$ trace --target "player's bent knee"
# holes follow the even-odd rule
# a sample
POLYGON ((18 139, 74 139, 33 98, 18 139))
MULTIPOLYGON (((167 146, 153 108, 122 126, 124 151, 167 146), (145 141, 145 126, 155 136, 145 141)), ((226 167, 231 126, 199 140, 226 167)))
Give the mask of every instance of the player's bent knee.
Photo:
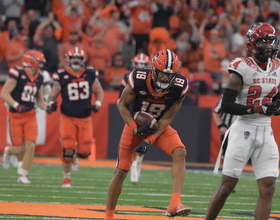
POLYGON ((71 149, 67 149, 63 148, 63 156, 62 161, 68 164, 68 163, 72 163, 73 161, 74 156, 75 154, 75 150, 71 149))
POLYGON ((87 157, 91 154, 85 154, 77 153, 77 156, 80 158, 84 159, 89 158, 87 157))

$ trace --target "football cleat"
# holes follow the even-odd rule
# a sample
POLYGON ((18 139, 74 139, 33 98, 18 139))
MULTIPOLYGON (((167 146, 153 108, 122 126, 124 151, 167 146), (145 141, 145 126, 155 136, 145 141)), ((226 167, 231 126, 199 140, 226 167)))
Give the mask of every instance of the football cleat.
POLYGON ((32 182, 28 180, 27 176, 19 176, 17 182, 20 183, 28 184, 32 182))
POLYGON ((177 208, 174 208, 169 205, 168 209, 167 207, 166 215, 167 217, 172 218, 178 216, 184 217, 188 216, 191 212, 192 211, 192 207, 188 206, 185 206, 181 204, 180 204, 175 207, 177 208))
POLYGON ((140 171, 140 164, 136 162, 138 161, 133 161, 131 168, 130 179, 131 182, 134 183, 138 182, 139 181, 140 171))
POLYGON ((77 157, 74 157, 73 164, 72 162, 71 169, 73 171, 78 171, 79 169, 79 161, 77 157))
POLYGON ((71 188, 71 182, 70 178, 64 178, 62 184, 62 188, 71 188))
POLYGON ((3 155, 3 160, 2 158, 3 162, 2 165, 4 169, 8 169, 9 168, 11 163, 10 156, 7 151, 8 151, 9 146, 8 146, 6 147, 5 147, 3 155))

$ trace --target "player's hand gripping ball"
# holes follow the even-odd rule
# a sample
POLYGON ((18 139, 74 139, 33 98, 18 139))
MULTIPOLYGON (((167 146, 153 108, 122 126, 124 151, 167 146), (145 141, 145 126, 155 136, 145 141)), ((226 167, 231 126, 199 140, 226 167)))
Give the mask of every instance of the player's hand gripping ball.
POLYGON ((146 112, 141 111, 137 111, 139 112, 136 112, 133 118, 136 123, 138 127, 137 126, 137 131, 136 135, 143 136, 151 134, 154 134, 158 129, 158 123, 156 119, 150 114, 146 112))

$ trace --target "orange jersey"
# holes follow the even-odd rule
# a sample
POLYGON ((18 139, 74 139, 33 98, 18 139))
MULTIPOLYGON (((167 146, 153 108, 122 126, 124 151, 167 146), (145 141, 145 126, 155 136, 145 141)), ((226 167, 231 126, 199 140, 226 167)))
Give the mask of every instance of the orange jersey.
POLYGON ((112 83, 117 86, 118 84, 120 87, 123 78, 126 73, 130 71, 128 70, 124 67, 116 68, 118 67, 111 67, 107 69, 106 68, 105 74, 104 74, 106 86, 110 86, 112 83))
POLYGON ((226 49, 225 49, 223 44, 222 43, 218 43, 214 45, 213 45, 207 40, 206 39, 203 43, 203 54, 205 66, 207 71, 212 72, 220 72, 220 65, 221 61, 212 57, 213 55, 214 54, 220 57, 225 57, 226 55, 226 49))
POLYGON ((89 53, 88 64, 89 66, 93 66, 96 70, 100 71, 104 71, 104 69, 105 69, 111 65, 111 55, 109 50, 105 48, 102 47, 102 48, 93 47, 91 51, 89 53))
POLYGON ((135 4, 132 0, 125 5, 125 10, 130 11, 130 17, 133 21, 132 35, 133 34, 148 34, 150 31, 152 27, 153 17, 152 7, 150 6, 147 7, 143 6, 138 6, 140 5, 133 6, 133 4, 135 4))

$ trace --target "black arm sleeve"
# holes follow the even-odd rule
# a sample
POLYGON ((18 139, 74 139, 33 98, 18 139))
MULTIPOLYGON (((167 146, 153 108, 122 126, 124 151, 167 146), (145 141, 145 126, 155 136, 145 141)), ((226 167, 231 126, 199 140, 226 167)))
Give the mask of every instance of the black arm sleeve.
POLYGON ((226 88, 223 95, 222 106, 222 111, 226 113, 229 113, 235 115, 241 115, 250 114, 254 113, 254 106, 247 106, 239 104, 238 105, 235 101, 238 94, 238 92, 234 90, 226 88))
POLYGON ((272 99, 272 101, 277 101, 275 100, 280 99, 280 92, 278 92, 272 99))

